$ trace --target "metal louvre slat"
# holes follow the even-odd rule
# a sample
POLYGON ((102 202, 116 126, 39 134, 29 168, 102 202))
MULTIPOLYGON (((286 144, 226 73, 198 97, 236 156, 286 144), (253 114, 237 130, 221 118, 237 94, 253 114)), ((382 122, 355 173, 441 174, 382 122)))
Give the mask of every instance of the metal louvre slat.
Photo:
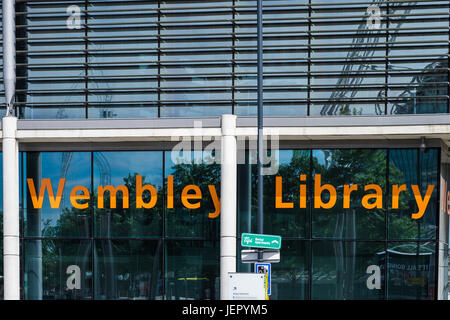
MULTIPOLYGON (((171 1, 167 2, 141 1, 70 1, 80 7, 80 29, 67 29, 67 1, 17 0, 18 60, 18 93, 21 110, 57 107, 62 99, 86 110, 86 117, 90 113, 89 108, 109 107, 140 104, 158 108, 158 114, 166 107, 230 105, 254 104, 256 100, 256 5, 241 1, 171 1)), ((318 3, 314 0, 309 0, 302 3, 266 1, 264 7, 265 103, 273 105, 303 105, 309 109, 323 103, 322 112, 329 115, 328 107, 337 104, 393 104, 411 99, 411 90, 419 90, 421 100, 448 100, 449 18, 449 2, 432 0, 417 1, 345 2, 318 3), (373 4, 379 5, 381 26, 376 31, 364 28, 367 7, 373 4)))

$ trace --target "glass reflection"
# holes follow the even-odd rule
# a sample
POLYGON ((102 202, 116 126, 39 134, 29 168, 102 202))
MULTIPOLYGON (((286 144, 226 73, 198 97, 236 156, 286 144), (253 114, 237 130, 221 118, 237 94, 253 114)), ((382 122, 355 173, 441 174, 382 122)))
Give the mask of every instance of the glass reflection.
POLYGON ((24 170, 25 178, 22 182, 26 201, 24 213, 24 220, 25 236, 40 237, 85 238, 91 236, 91 216, 92 212, 91 208, 82 210, 76 208, 71 204, 70 197, 71 190, 76 186, 84 186, 89 189, 91 184, 91 164, 90 153, 86 152, 27 152, 24 158, 25 166, 24 170), (56 195, 60 179, 64 178, 65 182, 60 204, 58 208, 51 208, 49 199, 48 190, 46 190, 43 202, 42 208, 35 208, 33 204, 27 183, 28 178, 33 180, 37 195, 41 187, 41 181, 46 178, 50 179, 54 195, 56 195))
MULTIPOLYGON (((123 208, 123 194, 120 190, 116 193, 117 201, 115 209, 110 208, 110 202, 111 194, 108 190, 104 194, 104 209, 99 209, 97 203, 95 226, 96 236, 101 238, 128 237, 151 237, 160 236, 162 231, 163 192, 162 187, 162 152, 96 152, 93 154, 94 168, 94 179, 93 183, 95 192, 95 199, 98 199, 98 186, 104 186, 111 185, 116 188, 120 185, 124 185, 128 189, 129 199, 129 208, 123 208), (149 185, 153 186, 156 193, 156 202, 154 206, 148 209, 136 207, 136 179, 137 175, 142 176, 142 186, 149 185)), ((149 190, 142 192, 142 199, 146 204, 153 200, 149 190)))
POLYGON ((151 240, 95 240, 95 258, 94 262, 95 276, 95 299, 137 300, 162 299, 162 242, 151 240))
POLYGON ((190 153, 187 159, 190 159, 190 163, 181 163, 181 159, 177 158, 178 154, 170 152, 165 152, 165 179, 166 187, 170 183, 168 179, 170 175, 173 180, 173 208, 166 208, 166 236, 171 237, 200 237, 210 239, 217 239, 219 236, 219 216, 210 217, 216 210, 209 186, 214 186, 218 197, 220 197, 220 164, 208 164, 211 154, 199 151, 195 151, 190 153), (184 189, 189 185, 194 185, 199 186, 202 197, 199 201, 200 207, 196 209, 189 209, 182 203, 181 196, 184 189))
MULTIPOLYGON (((338 150, 313 150, 313 175, 321 174, 321 184, 330 184, 335 187, 337 198, 336 204, 330 209, 313 209, 312 216, 312 222, 313 238, 380 239, 385 239, 385 200, 382 209, 365 209, 360 202, 365 193, 364 186, 371 184, 379 185, 385 191, 386 179, 386 151, 381 149, 340 149, 338 150), (358 184, 358 190, 351 192, 349 209, 343 209, 343 185, 351 185, 358 184)), ((328 202, 330 195, 328 191, 323 191, 322 196, 323 202, 328 202)))
POLYGON ((211 241, 185 241, 167 241, 166 246, 165 259, 166 263, 165 278, 165 299, 170 300, 210 300, 219 299, 219 243, 211 241))
POLYGON ((25 299, 30 300, 51 300, 92 299, 92 250, 91 241, 85 240, 25 240, 24 250, 25 264, 24 278, 25 288, 25 299), (35 249, 39 246, 39 250, 35 249))
MULTIPOLYGON (((436 290, 435 259, 435 243, 390 243, 387 253, 388 261, 387 260, 388 272, 388 282, 387 299, 393 299, 424 300, 429 300, 434 299, 436 290)), ((380 255, 380 261, 384 261, 386 255, 383 251, 380 255)))
POLYGON ((437 223, 438 195, 437 191, 438 187, 437 183, 438 179, 437 172, 438 155, 439 153, 437 149, 429 149, 423 152, 417 149, 391 149, 389 155, 389 180, 390 190, 392 190, 392 185, 398 185, 407 184, 407 190, 400 193, 399 198, 399 209, 390 209, 389 214, 389 239, 436 239, 437 223), (435 185, 434 189, 424 214, 420 219, 411 219, 411 214, 418 211, 417 204, 414 196, 410 187, 412 185, 418 185, 420 189, 421 195, 425 194, 429 185, 435 185))
POLYGON ((331 300, 335 299, 342 300, 346 300, 357 299, 361 300, 372 299, 383 299, 384 289, 384 275, 380 273, 379 289, 370 287, 372 280, 368 278, 372 275, 367 272, 369 266, 375 266, 378 270, 382 270, 382 263, 378 258, 378 253, 384 250, 384 242, 372 242, 314 241, 312 245, 312 299, 331 300))
MULTIPOLYGON (((310 197, 308 196, 306 208, 300 208, 299 191, 299 187, 301 183, 307 186, 306 191, 309 187, 309 182, 300 182, 300 175, 303 174, 309 176, 310 158, 310 150, 280 150, 278 154, 278 158, 272 161, 278 162, 278 172, 274 175, 268 175, 264 176, 264 230, 269 234, 280 234, 284 236, 299 238, 304 238, 308 236, 309 232, 309 215, 310 197), (293 208, 276 208, 275 198, 276 190, 276 176, 283 178, 281 188, 284 202, 293 202, 293 208)), ((249 153, 246 151, 246 164, 238 164, 238 198, 239 232, 251 232, 256 230, 257 200, 257 176, 256 165, 252 164, 248 164, 249 160, 249 153)))

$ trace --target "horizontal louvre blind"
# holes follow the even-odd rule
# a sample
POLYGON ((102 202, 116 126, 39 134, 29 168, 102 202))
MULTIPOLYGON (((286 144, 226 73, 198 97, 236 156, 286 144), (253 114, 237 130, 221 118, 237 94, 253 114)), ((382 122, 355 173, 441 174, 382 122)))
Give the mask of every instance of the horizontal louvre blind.
MULTIPOLYGON (((255 115, 256 108, 256 1, 127 1, 107 0, 37 1, 17 0, 18 102, 21 118, 169 117, 210 116, 233 112, 239 115, 255 115), (79 28, 69 23, 75 21, 74 12, 79 13, 79 28)), ((448 112, 449 0, 435 1, 280 0, 274 1, 264 0, 264 97, 265 115, 285 116, 425 113, 448 112)))

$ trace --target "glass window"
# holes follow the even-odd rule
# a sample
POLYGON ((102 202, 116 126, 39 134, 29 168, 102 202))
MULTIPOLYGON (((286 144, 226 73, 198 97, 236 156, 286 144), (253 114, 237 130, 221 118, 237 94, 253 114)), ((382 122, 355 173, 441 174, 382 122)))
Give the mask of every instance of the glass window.
POLYGON ((137 300, 158 299, 162 299, 162 283, 163 279, 162 270, 162 242, 154 240, 95 240, 95 258, 94 262, 95 276, 95 299, 137 300))
POLYGON ((380 204, 380 208, 366 209, 362 204, 363 197, 367 194, 375 194, 376 190, 364 191, 367 185, 376 184, 381 192, 386 189, 386 151, 381 149, 339 149, 335 150, 313 150, 313 158, 314 190, 316 185, 321 186, 328 184, 334 188, 335 200, 334 206, 328 190, 322 190, 320 194, 313 196, 321 199, 324 204, 330 203, 331 208, 314 208, 312 212, 312 225, 313 237, 317 238, 374 239, 385 239, 385 198, 380 204), (344 194, 346 189, 356 188, 354 191, 349 191, 346 204, 348 208, 344 208, 344 194), (317 183, 320 174, 320 185, 317 183))
MULTIPOLYGON (((387 299, 430 300, 435 298, 436 287, 435 258, 435 251, 436 243, 409 242, 399 243, 391 242, 387 252, 388 262, 388 268, 387 299)), ((380 259, 385 259, 385 252, 380 252, 380 259)))
POLYGON ((205 160, 208 156, 206 152, 199 156, 195 150, 183 163, 176 152, 165 152, 165 183, 167 190, 172 189, 173 196, 171 200, 168 190, 166 200, 166 237, 188 237, 214 239, 218 239, 220 230, 219 225, 220 217, 219 219, 220 206, 219 202, 214 200, 220 199, 220 164, 207 164, 205 160), (188 199, 192 196, 192 200, 188 199))
MULTIPOLYGON (((310 241, 287 240, 283 240, 280 252, 280 263, 271 263, 271 300, 304 300, 309 299, 309 269, 310 241)), ((238 268, 239 272, 254 272, 254 263, 242 263, 239 255, 238 260, 238 268)), ((238 253, 243 249, 248 249, 239 246, 238 253)))
MULTIPOLYGON (((279 234, 286 237, 303 238, 308 237, 309 233, 309 226, 310 198, 308 194, 309 186, 309 182, 307 177, 303 183, 300 179, 300 175, 306 175, 309 179, 310 157, 310 150, 280 150, 279 153, 272 158, 270 166, 275 169, 278 165, 278 170, 272 174, 264 176, 264 229, 267 234, 279 234), (300 185, 305 185, 305 203, 301 205, 300 194, 300 185), (276 193, 277 189, 281 192, 282 196, 280 203, 276 203, 276 193), (290 206, 293 208, 287 208, 282 206, 290 206)), ((257 184, 258 186, 256 165, 241 164, 238 167, 238 204, 239 224, 240 232, 254 232, 257 227, 257 184)))
POLYGON ((166 241, 166 247, 165 294, 165 299, 170 300, 212 300, 219 299, 219 243, 211 241, 192 241, 184 240, 182 241, 166 241))
POLYGON ((100 208, 101 203, 97 202, 95 226, 96 236, 101 238, 144 237, 151 237, 160 236, 162 232, 163 200, 162 176, 163 172, 162 165, 162 152, 155 151, 145 152, 130 152, 94 152, 93 156, 94 164, 94 190, 96 195, 95 200, 100 201, 99 186, 105 188, 109 185, 115 188, 114 192, 108 191, 102 192, 104 208, 100 208), (112 208, 114 202, 112 197, 116 198, 116 208, 112 208), (124 190, 129 194, 124 195, 124 190), (124 189, 119 191, 122 185, 124 189))
MULTIPOLYGON (((85 209, 78 209, 73 206, 71 198, 72 189, 78 186, 86 188, 85 193, 88 194, 91 184, 91 154, 87 152, 27 152, 24 156, 25 160, 23 188, 25 201, 24 222, 25 236, 36 237, 86 238, 91 236, 91 225, 92 205, 85 209), (45 188, 45 192, 42 199, 39 192, 45 188), (54 196, 50 196, 48 191, 50 186, 54 196), (60 187, 62 191, 58 199, 58 192, 60 187), (34 198, 31 193, 31 189, 35 196, 34 198)), ((85 204, 87 200, 78 200, 78 204, 85 204)), ((77 195, 83 195, 82 191, 78 191, 77 195)))
POLYGON ((438 159, 439 151, 436 149, 429 149, 423 152, 417 149, 391 149, 389 152, 389 192, 393 194, 395 185, 400 190, 401 186, 405 185, 405 190, 399 192, 398 201, 398 208, 393 208, 390 204, 389 219, 389 239, 435 239, 437 230, 438 190, 438 159), (412 218, 413 214, 420 213, 418 202, 426 203, 422 212, 422 217, 415 219, 412 218), (420 191, 420 195, 415 196, 412 189, 415 185, 420 191), (432 192, 427 199, 427 193, 431 186, 435 186, 432 192))
POLYGON ((384 242, 324 241, 314 241, 312 244, 312 299, 329 300, 347 300, 356 299, 360 300, 373 299, 383 299, 384 289, 383 263, 379 258, 379 253, 384 251, 385 246, 384 242))
POLYGON ((48 239, 42 240, 24 240, 24 259, 25 269, 24 273, 25 299, 30 300, 51 300, 92 299, 92 242, 87 240, 54 240, 48 239))

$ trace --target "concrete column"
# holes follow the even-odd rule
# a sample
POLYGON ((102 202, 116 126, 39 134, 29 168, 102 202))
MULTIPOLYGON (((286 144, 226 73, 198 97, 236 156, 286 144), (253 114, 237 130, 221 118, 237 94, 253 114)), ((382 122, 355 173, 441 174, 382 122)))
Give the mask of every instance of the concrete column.
POLYGON ((237 215, 237 148, 235 132, 236 128, 236 115, 222 115, 221 120, 221 130, 222 134, 221 145, 221 203, 220 226, 220 300, 228 299, 228 273, 232 272, 236 272, 236 243, 237 215))
POLYGON ((3 239, 4 247, 3 252, 4 274, 4 300, 20 300, 20 270, 19 247, 19 195, 18 176, 19 167, 18 144, 16 140, 17 118, 10 116, 2 118, 2 126, 3 136, 2 140, 3 158, 3 239))

